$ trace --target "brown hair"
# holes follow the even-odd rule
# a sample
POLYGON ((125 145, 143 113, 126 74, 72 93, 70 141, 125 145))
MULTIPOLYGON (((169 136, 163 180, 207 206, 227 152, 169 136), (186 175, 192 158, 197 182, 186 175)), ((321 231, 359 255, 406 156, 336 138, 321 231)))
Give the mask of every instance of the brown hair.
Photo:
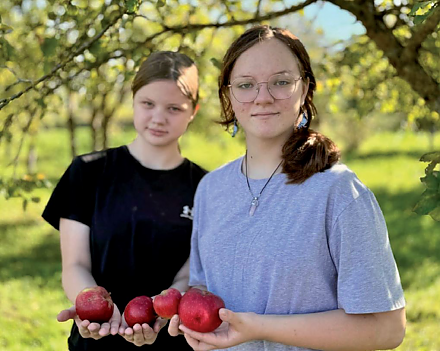
POLYGON ((198 91, 198 71, 194 61, 184 54, 178 52, 164 51, 159 51, 151 54, 141 65, 132 83, 132 87, 133 97, 139 89, 148 84, 158 80, 172 80, 176 82, 182 93, 192 101, 193 107, 196 106, 199 98, 198 91))
POLYGON ((297 60, 303 82, 309 81, 309 87, 304 104, 301 109, 300 113, 305 113, 307 117, 307 123, 303 128, 294 130, 282 148, 283 171, 288 177, 288 184, 301 183, 314 174, 328 169, 339 160, 340 156, 339 150, 332 140, 319 133, 309 129, 312 118, 317 115, 317 110, 313 102, 313 95, 316 88, 316 81, 311 67, 309 55, 300 40, 286 29, 275 28, 265 25, 259 25, 249 29, 231 44, 223 59, 223 63, 219 79, 219 95, 222 113, 220 124, 227 128, 234 123, 235 116, 230 99, 228 89, 231 73, 237 60, 241 54, 256 44, 272 38, 276 38, 287 46, 297 60))

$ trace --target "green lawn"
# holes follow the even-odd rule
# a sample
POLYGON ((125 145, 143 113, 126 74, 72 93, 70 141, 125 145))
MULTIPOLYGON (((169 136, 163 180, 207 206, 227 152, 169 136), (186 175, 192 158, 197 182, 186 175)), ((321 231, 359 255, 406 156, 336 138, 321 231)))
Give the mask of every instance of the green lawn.
MULTIPOLYGON (((407 335, 404 342, 397 350, 402 351, 440 351, 440 340, 438 333, 440 322, 440 224, 427 217, 416 216, 411 210, 423 190, 419 179, 423 174, 424 164, 418 162, 419 155, 427 151, 427 136, 404 133, 392 134, 381 133, 367 140, 359 151, 343 159, 373 191, 382 207, 388 226, 391 242, 401 275, 407 301, 407 335)), ((0 200, 0 350, 14 351, 33 350, 65 350, 70 323, 58 323, 55 317, 60 309, 70 306, 61 289, 61 271, 58 234, 39 217, 49 196, 50 190, 38 190, 36 194, 42 198, 40 204, 31 203, 23 213, 20 199, 0 200)), ((210 170, 243 153, 243 146, 223 132, 216 142, 204 140, 200 135, 192 134, 182 140, 182 150, 184 155, 210 170)), ((44 173, 47 178, 56 181, 70 162, 66 134, 59 130, 47 130, 38 137, 39 163, 39 172, 44 173)), ((125 133, 112 136, 113 146, 129 142, 134 135, 125 133)), ((87 134, 81 131, 79 138, 80 152, 86 152, 88 148, 87 134)), ((436 149, 440 149, 440 142, 436 142, 436 149)))

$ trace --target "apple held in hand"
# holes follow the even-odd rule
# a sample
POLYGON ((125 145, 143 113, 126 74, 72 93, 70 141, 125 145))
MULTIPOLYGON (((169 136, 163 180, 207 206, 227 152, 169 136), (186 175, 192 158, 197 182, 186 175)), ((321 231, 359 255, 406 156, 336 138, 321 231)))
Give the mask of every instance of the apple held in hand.
POLYGON ((138 296, 130 301, 125 308, 124 313, 125 321, 127 322, 128 326, 132 327, 137 323, 141 324, 145 323, 150 324, 156 319, 153 306, 153 302, 151 298, 147 296, 138 296))
POLYGON ((179 290, 172 288, 167 289, 163 291, 153 299, 153 306, 156 314, 163 318, 170 319, 174 315, 178 313, 178 307, 182 296, 179 290))
POLYGON ((219 327, 222 321, 219 317, 219 309, 225 307, 224 301, 218 296, 210 292, 196 288, 190 288, 183 296, 179 305, 178 312, 180 319, 184 325, 192 330, 205 333, 210 332, 219 327))
POLYGON ((95 286, 97 287, 86 288, 79 293, 76 298, 75 304, 76 312, 81 320, 88 320, 91 322, 101 323, 108 322, 113 315, 114 305, 110 295, 105 288, 99 286, 95 286))

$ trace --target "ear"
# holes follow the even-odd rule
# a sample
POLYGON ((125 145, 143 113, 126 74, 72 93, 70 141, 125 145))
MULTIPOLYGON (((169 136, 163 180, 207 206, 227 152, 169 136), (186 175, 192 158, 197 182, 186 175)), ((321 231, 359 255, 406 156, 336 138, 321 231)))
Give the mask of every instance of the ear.
POLYGON ((194 111, 190 118, 190 121, 192 121, 196 115, 199 109, 200 105, 198 104, 194 107, 194 111))
POLYGON ((310 82, 308 77, 305 81, 303 79, 301 84, 303 91, 302 89, 301 100, 301 106, 303 106, 308 92, 309 86, 309 84, 310 82))

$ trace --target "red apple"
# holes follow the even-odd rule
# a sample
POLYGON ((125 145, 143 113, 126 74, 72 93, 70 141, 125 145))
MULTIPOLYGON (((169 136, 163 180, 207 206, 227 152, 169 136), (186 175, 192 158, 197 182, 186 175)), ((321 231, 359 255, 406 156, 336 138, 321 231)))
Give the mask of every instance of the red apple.
POLYGON ((219 316, 219 309, 225 307, 224 301, 218 296, 210 292, 196 288, 190 288, 183 296, 179 305, 178 312, 180 319, 185 326, 192 330, 205 333, 210 332, 219 327, 222 322, 219 316))
POLYGON ((128 326, 132 327, 137 323, 141 324, 145 323, 149 324, 153 322, 156 318, 153 306, 153 302, 151 298, 147 296, 138 296, 130 301, 125 308, 124 313, 125 321, 127 322, 128 326))
POLYGON ((178 313, 178 309, 179 303, 182 297, 180 291, 174 288, 170 288, 163 291, 153 299, 153 306, 156 314, 163 318, 170 319, 174 315, 178 313))
POLYGON ((105 288, 98 286, 94 286, 96 287, 86 288, 79 293, 76 298, 75 304, 76 312, 81 320, 88 320, 91 322, 101 323, 108 322, 112 316, 114 308, 114 305, 110 295, 105 288))

